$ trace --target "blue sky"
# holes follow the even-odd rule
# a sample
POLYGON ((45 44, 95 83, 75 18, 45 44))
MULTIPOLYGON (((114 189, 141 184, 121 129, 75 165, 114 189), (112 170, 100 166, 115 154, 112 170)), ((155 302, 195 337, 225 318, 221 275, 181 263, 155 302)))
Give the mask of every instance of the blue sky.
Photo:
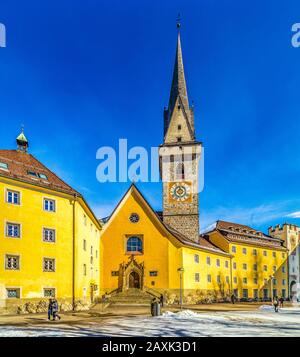
MULTIPOLYGON (((200 196, 200 222, 203 229, 218 218, 246 224, 265 230, 269 225, 286 221, 300 223, 300 192, 299 178, 300 172, 300 107, 299 94, 300 72, 300 48, 291 47, 292 25, 300 20, 300 2, 295 0, 289 2, 270 0, 234 1, 230 0, 148 1, 56 0, 39 2, 31 0, 24 2, 12 0, 0 2, 0 22, 5 24, 7 32, 7 48, 0 48, 0 148, 15 148, 15 138, 23 124, 30 143, 30 152, 84 195, 99 217, 108 215, 126 190, 129 183, 99 183, 96 179, 96 151, 101 145, 117 147, 119 138, 127 138, 130 147, 137 145, 148 148, 162 144, 163 128, 163 108, 168 102, 176 43, 175 21, 179 11, 182 17, 181 35, 186 75, 190 102, 194 99, 197 137, 205 146, 205 187, 200 196)), ((161 183, 139 183, 139 187, 156 210, 161 208, 161 183)))

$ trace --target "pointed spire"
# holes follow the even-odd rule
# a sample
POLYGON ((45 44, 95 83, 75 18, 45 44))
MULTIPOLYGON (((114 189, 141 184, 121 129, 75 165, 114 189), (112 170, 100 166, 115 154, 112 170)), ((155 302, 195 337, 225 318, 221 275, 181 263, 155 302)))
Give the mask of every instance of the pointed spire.
POLYGON ((183 61, 181 44, 180 33, 180 23, 178 20, 177 24, 178 34, 177 41, 177 45, 173 75, 172 83, 169 101, 169 106, 168 108, 170 113, 172 113, 174 108, 175 102, 179 96, 186 112, 188 112, 189 106, 187 91, 185 78, 183 61))
POLYGON ((19 152, 20 151, 27 152, 28 146, 29 146, 28 141, 24 133, 24 127, 22 126, 21 132, 17 138, 16 139, 17 144, 19 152))

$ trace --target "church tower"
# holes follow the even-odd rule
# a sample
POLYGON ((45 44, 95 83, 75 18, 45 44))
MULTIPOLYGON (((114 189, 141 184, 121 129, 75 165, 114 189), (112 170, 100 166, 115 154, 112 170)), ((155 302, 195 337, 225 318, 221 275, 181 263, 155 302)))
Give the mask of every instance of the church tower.
POLYGON ((168 107, 164 111, 164 143, 159 147, 160 167, 160 172, 163 183, 163 219, 165 223, 188 238, 196 242, 199 240, 199 201, 198 197, 199 193, 199 161, 201 153, 201 143, 196 141, 195 135, 194 118, 194 110, 189 105, 183 62, 180 35, 180 23, 177 24, 178 31, 177 46, 173 76, 168 107))

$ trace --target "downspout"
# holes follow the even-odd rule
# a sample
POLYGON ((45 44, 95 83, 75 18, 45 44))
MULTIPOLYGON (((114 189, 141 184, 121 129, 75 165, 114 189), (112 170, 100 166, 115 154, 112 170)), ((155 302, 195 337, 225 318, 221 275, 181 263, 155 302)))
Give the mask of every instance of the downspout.
POLYGON ((76 256, 75 252, 76 240, 76 233, 75 210, 75 206, 77 199, 77 194, 74 194, 73 207, 73 211, 72 216, 73 214, 72 225, 72 306, 73 312, 75 309, 75 265, 75 260, 76 256))
POLYGON ((233 284, 232 269, 232 257, 230 254, 230 295, 234 294, 233 293, 233 284))

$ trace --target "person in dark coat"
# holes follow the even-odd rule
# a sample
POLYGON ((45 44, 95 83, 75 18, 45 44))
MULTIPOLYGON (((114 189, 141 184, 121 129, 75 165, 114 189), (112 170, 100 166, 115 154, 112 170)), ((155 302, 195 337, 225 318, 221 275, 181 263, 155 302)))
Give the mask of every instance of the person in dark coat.
POLYGON ((278 309, 279 301, 277 295, 273 300, 273 304, 275 312, 279 312, 278 309))
POLYGON ((160 304, 162 308, 164 305, 164 297, 162 293, 160 296, 160 304))
POLYGON ((52 300, 50 297, 48 307, 48 320, 50 320, 52 316, 53 319, 53 317, 52 300))
POLYGON ((280 297, 279 302, 279 307, 282 308, 283 308, 284 298, 282 297, 280 297))
POLYGON ((55 321, 57 317, 60 321, 61 318, 58 313, 59 307, 58 308, 58 303, 56 299, 54 299, 52 305, 53 317, 53 321, 55 321))
POLYGON ((235 302, 235 296, 233 293, 231 296, 231 301, 233 305, 235 302))

